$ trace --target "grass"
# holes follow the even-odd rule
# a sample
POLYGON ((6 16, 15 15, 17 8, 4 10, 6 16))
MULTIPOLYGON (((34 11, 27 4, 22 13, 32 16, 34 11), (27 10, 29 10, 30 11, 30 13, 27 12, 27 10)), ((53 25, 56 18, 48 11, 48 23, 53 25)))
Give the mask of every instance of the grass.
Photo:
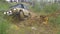
POLYGON ((1 15, 0 20, 0 34, 7 34, 6 31, 7 30, 9 26, 9 22, 5 19, 4 18, 3 12, 0 12, 0 17, 1 15))
POLYGON ((10 5, 7 3, 0 2, 0 11, 5 10, 7 10, 8 9, 10 5))
MULTIPOLYGON (((11 5, 6 2, 4 3, 0 1, 0 34, 29 34, 30 33, 33 34, 32 32, 34 31, 34 32, 38 32, 39 33, 38 31, 40 31, 38 30, 38 31, 33 30, 33 31, 31 30, 31 27, 26 26, 25 27, 22 25, 21 26, 23 26, 23 27, 19 27, 11 22, 10 20, 10 17, 8 21, 8 16, 3 15, 3 13, 4 11, 8 10, 11 5), (8 32, 5 31, 8 30, 8 32)), ((47 14, 50 14, 56 11, 56 10, 59 10, 57 4, 48 5, 43 8, 42 10, 39 7, 38 5, 35 5, 34 8, 31 8, 34 12, 45 15, 46 14, 47 15, 47 14)), ((55 28, 56 27, 57 29, 60 30, 59 28, 60 28, 60 15, 57 16, 57 18, 55 18, 51 16, 51 17, 49 17, 49 23, 50 25, 55 28)), ((33 25, 39 29, 39 27, 37 25, 33 25)), ((60 31, 59 30, 57 34, 60 34, 60 31)), ((44 27, 40 27, 44 29, 44 27)), ((22 24, 24 24, 22 23, 22 24)), ((24 22, 25 23, 25 22, 24 22)), ((41 29, 40 29, 41 30, 41 29)), ((44 30, 43 31, 44 31, 44 30)))
POLYGON ((10 5, 9 4, 5 2, 5 3, 0 1, 0 34, 7 34, 6 31, 9 27, 10 26, 10 22, 6 20, 8 19, 3 18, 5 17, 3 13, 4 11, 8 10, 8 9, 10 5))
MULTIPOLYGON (((41 10, 41 9, 39 9, 39 6, 37 7, 37 4, 35 5, 34 8, 32 8, 34 12, 42 14, 42 15, 48 15, 48 14, 51 14, 57 11, 60 10, 59 8, 60 8, 58 4, 50 4, 50 5, 45 5, 45 6, 43 6, 43 9, 41 10)), ((59 31, 60 30, 59 28, 60 28, 60 21, 59 20, 60 20, 59 16, 60 17, 60 15, 58 15, 56 18, 52 16, 49 17, 49 24, 52 25, 52 27, 59 29, 58 31, 59 31, 57 34, 59 33, 60 34, 60 33, 59 33, 60 31, 59 31)))

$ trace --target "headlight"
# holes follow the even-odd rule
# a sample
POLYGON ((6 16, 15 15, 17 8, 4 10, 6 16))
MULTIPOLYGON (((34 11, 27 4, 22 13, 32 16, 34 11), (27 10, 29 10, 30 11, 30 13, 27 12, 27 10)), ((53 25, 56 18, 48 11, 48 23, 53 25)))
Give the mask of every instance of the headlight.
POLYGON ((11 10, 10 13, 12 12, 11 10))
POLYGON ((3 13, 6 14, 6 12, 3 13))
POLYGON ((14 10, 16 10, 15 7, 14 10))
POLYGON ((8 11, 10 12, 7 12, 7 15, 12 15, 12 11, 8 11))
POLYGON ((9 13, 8 11, 7 14, 9 13))
POLYGON ((24 9, 23 10, 24 12, 24 9))

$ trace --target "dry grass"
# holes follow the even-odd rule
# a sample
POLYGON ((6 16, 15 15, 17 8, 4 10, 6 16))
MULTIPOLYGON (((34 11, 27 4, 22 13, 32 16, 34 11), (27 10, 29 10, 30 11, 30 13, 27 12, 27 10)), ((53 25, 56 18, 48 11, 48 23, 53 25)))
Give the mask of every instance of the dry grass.
POLYGON ((8 31, 10 34, 56 34, 58 30, 57 30, 56 26, 55 28, 50 24, 48 23, 47 25, 43 23, 40 23, 40 16, 36 16, 38 15, 34 13, 32 13, 31 18, 21 21, 17 19, 16 21, 15 18, 12 22, 12 24, 8 31), (32 28, 33 26, 33 30, 32 28))

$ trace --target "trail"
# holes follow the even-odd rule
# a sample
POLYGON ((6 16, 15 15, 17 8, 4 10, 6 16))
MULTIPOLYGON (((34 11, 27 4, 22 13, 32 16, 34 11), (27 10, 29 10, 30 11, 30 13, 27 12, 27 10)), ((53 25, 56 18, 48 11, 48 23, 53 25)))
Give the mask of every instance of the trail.
MULTIPOLYGON (((46 24, 40 23, 40 15, 36 14, 37 13, 31 12, 32 15, 31 15, 31 18, 28 19, 23 21, 19 21, 18 23, 14 21, 14 23, 13 24, 15 25, 15 28, 17 28, 15 29, 16 33, 13 34, 16 34, 17 32, 19 33, 19 30, 23 29, 24 32, 21 32, 25 34, 29 33, 28 34, 56 34, 57 33, 57 29, 55 28, 51 25, 48 24, 48 25, 45 25, 46 24), (32 30, 32 27, 35 27, 36 30, 32 30), (16 30, 16 29, 18 29, 16 30)), ((53 16, 53 17, 58 16, 60 14, 60 11, 48 15, 48 17, 53 16)), ((13 25, 12 25, 13 26, 13 25)))

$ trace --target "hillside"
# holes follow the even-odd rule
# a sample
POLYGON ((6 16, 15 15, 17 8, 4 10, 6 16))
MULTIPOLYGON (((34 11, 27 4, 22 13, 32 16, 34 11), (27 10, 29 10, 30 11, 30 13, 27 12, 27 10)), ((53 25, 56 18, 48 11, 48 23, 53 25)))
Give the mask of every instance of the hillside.
POLYGON ((2 2, 2 1, 0 1, 0 34, 60 34, 60 15, 59 12, 60 12, 59 10, 59 6, 57 4, 51 4, 51 5, 44 6, 44 8, 43 9, 39 9, 39 6, 36 5, 33 7, 30 6, 30 8, 29 9, 31 10, 31 13, 32 13, 31 18, 28 19, 27 20, 23 20, 23 21, 18 20, 19 18, 17 18, 15 17, 15 18, 12 18, 12 16, 7 16, 3 14, 3 12, 9 9, 10 6, 12 6, 12 4, 14 4, 14 3, 10 4, 6 2, 2 2), (40 23, 40 15, 48 16, 49 19, 47 24, 44 24, 44 23, 40 23), (50 15, 52 15, 50 16, 50 15), (56 16, 56 15, 58 15, 56 16), (56 13, 55 13, 56 12, 56 13), (57 14, 56 13, 57 13, 57 14))

